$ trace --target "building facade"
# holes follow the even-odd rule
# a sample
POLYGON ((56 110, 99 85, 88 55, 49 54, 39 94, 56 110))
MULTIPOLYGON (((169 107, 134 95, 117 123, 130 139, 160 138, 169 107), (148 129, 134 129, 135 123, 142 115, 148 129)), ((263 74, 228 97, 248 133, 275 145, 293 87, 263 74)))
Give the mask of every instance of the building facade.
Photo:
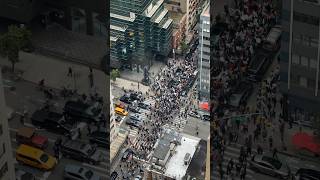
POLYGON ((188 12, 187 11, 187 0, 168 0, 166 1, 165 2, 165 7, 170 11, 174 11, 184 13, 188 12))
POLYGON ((193 32, 193 30, 198 21, 199 6, 200 0, 187 0, 187 22, 188 20, 187 28, 188 32, 193 32))
POLYGON ((110 142, 112 142, 115 137, 117 133, 117 124, 115 120, 114 104, 113 99, 114 97, 111 92, 112 92, 112 89, 110 85, 110 142))
POLYGON ((4 90, 2 82, 2 75, 0 72, 0 179, 7 180, 15 180, 15 173, 13 161, 13 157, 11 143, 10 134, 9 136, 8 116, 7 107, 5 103, 4 90))
POLYGON ((320 15, 320 1, 308 0, 293 0, 291 1, 282 1, 282 10, 281 17, 283 31, 281 40, 280 63, 280 87, 281 91, 284 95, 284 116, 287 121, 289 117, 295 122, 312 126, 312 122, 317 118, 319 118, 319 105, 320 101, 319 88, 319 79, 320 35, 319 21, 320 15))
POLYGON ((0 0, 0 17, 11 19, 21 23, 30 24, 34 22, 38 22, 44 26, 48 26, 52 23, 57 23, 62 25, 69 30, 84 33, 90 35, 106 37, 106 25, 105 21, 107 9, 107 1, 102 1, 94 0, 96 1, 78 0, 50 1, 51 0, 26 0, 16 1, 0 0))
POLYGON ((111 67, 118 67, 124 65, 128 65, 138 71, 146 66, 152 66, 152 61, 156 55, 167 56, 172 50, 172 24, 173 20, 168 17, 168 11, 164 6, 164 0, 139 0, 135 1, 121 0, 111 0, 110 9, 110 24, 111 56, 111 67))
POLYGON ((199 72, 198 87, 199 97, 200 101, 206 101, 208 102, 210 98, 210 16, 209 11, 210 7, 209 2, 201 14, 200 18, 199 35, 198 62, 199 72))

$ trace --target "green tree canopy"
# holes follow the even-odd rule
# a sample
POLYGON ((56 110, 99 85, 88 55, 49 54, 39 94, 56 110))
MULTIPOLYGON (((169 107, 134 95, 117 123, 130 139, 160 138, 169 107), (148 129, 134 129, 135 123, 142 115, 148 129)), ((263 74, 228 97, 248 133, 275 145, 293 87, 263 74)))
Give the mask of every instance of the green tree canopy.
POLYGON ((14 71, 15 65, 19 60, 19 51, 29 43, 31 38, 31 32, 24 27, 18 27, 14 25, 12 25, 8 27, 8 32, 4 34, 0 35, 0 55, 3 57, 7 57, 10 62, 11 62, 12 66, 12 71, 14 71))
POLYGON ((120 71, 117 69, 113 69, 111 72, 110 76, 111 76, 112 81, 114 81, 115 82, 117 77, 120 77, 120 71))

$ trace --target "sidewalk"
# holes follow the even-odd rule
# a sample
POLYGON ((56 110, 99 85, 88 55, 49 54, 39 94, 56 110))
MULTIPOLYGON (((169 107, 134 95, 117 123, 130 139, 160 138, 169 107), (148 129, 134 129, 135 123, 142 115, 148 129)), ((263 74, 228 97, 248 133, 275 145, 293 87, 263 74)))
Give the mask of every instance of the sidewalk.
POLYGON ((125 90, 129 90, 140 91, 144 94, 150 90, 149 86, 146 86, 140 83, 139 84, 139 90, 138 88, 138 84, 139 83, 135 82, 125 79, 119 78, 118 77, 114 83, 111 79, 111 86, 115 86, 120 88, 124 88, 125 90))
MULTIPOLYGON (((138 74, 137 70, 129 71, 131 70, 125 70, 120 72, 120 74, 121 78, 126 79, 131 81, 140 82, 141 82, 144 77, 143 73, 143 69, 139 69, 140 72, 138 74)), ((149 70, 150 76, 151 79, 155 77, 157 77, 156 76, 165 65, 163 62, 155 61, 154 61, 152 66, 151 66, 149 70)))
MULTIPOLYGON (((41 79, 45 79, 45 84, 46 86, 58 89, 65 87, 78 90, 78 93, 82 94, 83 93, 88 94, 92 91, 90 87, 89 76, 89 68, 85 66, 71 63, 57 59, 36 54, 20 52, 20 61, 16 65, 16 69, 24 71, 22 78, 27 81, 38 83, 41 79), (74 76, 72 77, 67 76, 69 66, 73 69, 74 76)), ((93 69, 94 88, 96 92, 106 98, 106 94, 107 84, 106 86, 107 79, 105 74, 101 71, 93 69)), ((6 59, 0 57, 0 66, 6 66, 11 67, 11 63, 6 59)))

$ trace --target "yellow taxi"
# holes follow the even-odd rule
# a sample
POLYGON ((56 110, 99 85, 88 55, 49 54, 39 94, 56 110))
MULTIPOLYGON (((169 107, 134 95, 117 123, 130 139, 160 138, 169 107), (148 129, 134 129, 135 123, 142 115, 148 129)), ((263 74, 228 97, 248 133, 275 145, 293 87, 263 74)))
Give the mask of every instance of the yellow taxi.
POLYGON ((16 159, 17 161, 27 165, 31 166, 44 170, 50 170, 54 168, 56 166, 57 162, 56 158, 46 153, 40 149, 30 146, 23 144, 19 146, 16 152, 16 159))
POLYGON ((115 109, 115 113, 123 116, 127 116, 128 114, 128 112, 123 109, 119 107, 116 107, 115 109))

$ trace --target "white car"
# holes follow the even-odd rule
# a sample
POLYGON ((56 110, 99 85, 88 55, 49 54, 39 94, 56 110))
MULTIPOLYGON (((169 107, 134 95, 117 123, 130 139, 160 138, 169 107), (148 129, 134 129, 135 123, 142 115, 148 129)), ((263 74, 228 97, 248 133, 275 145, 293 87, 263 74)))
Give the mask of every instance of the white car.
POLYGON ((199 113, 196 111, 190 111, 189 114, 189 116, 196 118, 200 118, 201 117, 199 113))

